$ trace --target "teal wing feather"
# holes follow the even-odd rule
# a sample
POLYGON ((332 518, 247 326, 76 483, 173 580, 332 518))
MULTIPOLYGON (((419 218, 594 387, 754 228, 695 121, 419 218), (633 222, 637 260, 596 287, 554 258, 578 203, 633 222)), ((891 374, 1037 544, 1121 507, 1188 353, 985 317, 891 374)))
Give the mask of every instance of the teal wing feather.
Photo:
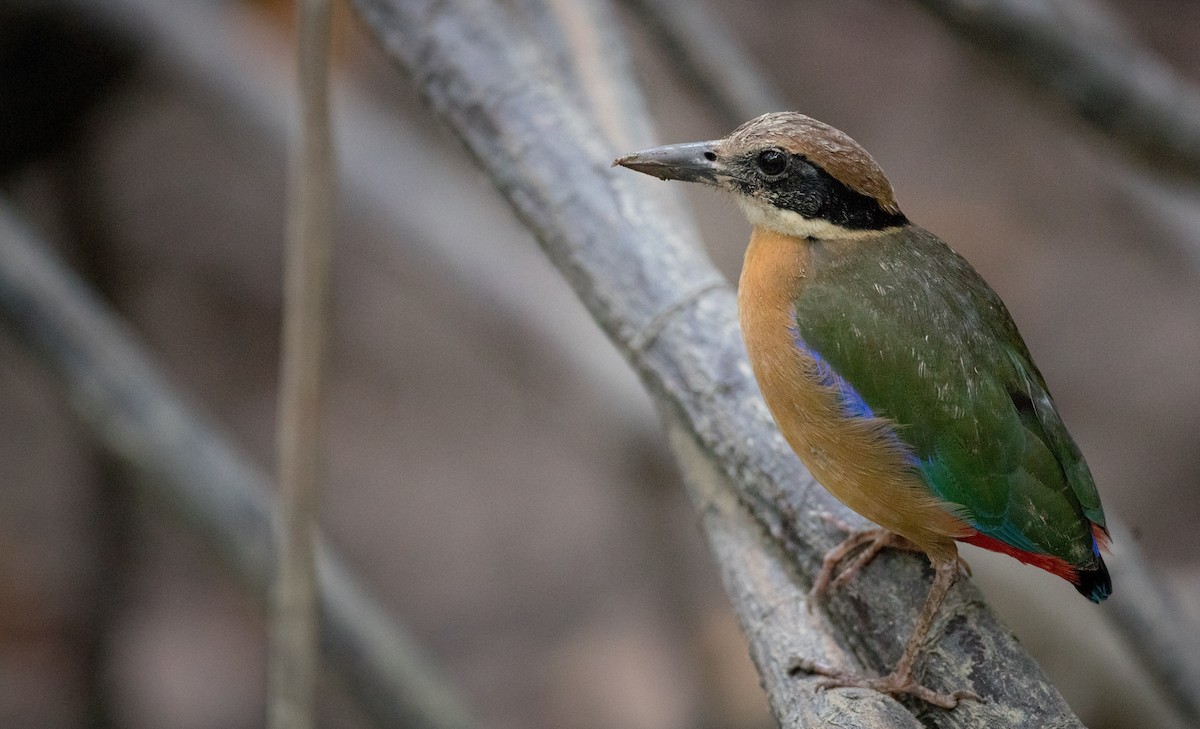
POLYGON ((935 237, 913 226, 905 236, 889 236, 857 246, 814 245, 809 280, 795 301, 796 342, 824 361, 842 392, 848 418, 871 414, 893 420, 896 436, 912 450, 914 464, 933 493, 962 509, 973 526, 981 533, 1023 551, 1056 557, 1084 570, 1099 564, 1091 523, 1105 525, 1099 497, 1083 457, 1061 421, 1044 382, 1003 303, 968 263, 935 237))

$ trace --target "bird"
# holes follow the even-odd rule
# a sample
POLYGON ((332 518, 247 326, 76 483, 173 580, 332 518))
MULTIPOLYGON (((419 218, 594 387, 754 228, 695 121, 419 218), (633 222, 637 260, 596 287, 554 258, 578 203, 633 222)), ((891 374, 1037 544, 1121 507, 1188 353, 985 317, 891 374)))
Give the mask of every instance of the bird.
POLYGON ((968 262, 940 238, 911 222, 899 208, 891 183, 871 155, 844 132, 797 112, 772 112, 750 120, 722 139, 657 147, 622 156, 612 163, 662 179, 696 182, 728 191, 753 227, 738 284, 738 317, 752 371, 766 404, 786 442, 825 490, 878 527, 852 533, 826 555, 811 592, 813 599, 844 582, 885 547, 900 547, 925 553, 935 573, 924 606, 893 670, 883 677, 868 677, 799 657, 796 671, 824 676, 823 687, 865 687, 897 696, 909 695, 947 709, 979 696, 967 689, 940 693, 916 681, 914 668, 937 612, 959 575, 958 541, 1006 554, 1068 580, 1083 595, 1097 604, 1112 594, 1112 582, 1101 553, 1111 541, 1095 482, 1005 304, 968 262))

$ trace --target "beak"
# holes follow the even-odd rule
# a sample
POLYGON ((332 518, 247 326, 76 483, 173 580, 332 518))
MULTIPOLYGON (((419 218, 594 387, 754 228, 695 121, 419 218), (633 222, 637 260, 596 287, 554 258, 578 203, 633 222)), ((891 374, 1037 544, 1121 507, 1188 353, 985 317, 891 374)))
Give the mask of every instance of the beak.
POLYGON ((677 180, 704 183, 714 185, 718 184, 718 176, 724 172, 724 166, 719 160, 717 152, 719 141, 706 141, 657 147, 637 152, 618 158, 613 162, 613 166, 622 166, 665 180, 677 180))

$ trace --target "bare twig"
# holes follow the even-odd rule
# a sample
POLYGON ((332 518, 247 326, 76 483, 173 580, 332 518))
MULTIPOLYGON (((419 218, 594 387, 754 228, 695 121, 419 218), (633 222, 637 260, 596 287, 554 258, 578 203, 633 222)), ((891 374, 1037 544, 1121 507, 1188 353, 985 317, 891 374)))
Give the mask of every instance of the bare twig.
POLYGON ((1105 615, 1115 626, 1129 650, 1149 673, 1154 683, 1163 690, 1191 726, 1200 726, 1200 632, 1143 558, 1133 536, 1120 523, 1113 524, 1114 550, 1108 561, 1114 582, 1121 586, 1106 606, 1105 615))
POLYGON ((584 93, 582 99, 607 138, 618 146, 633 148, 652 144, 654 135, 646 113, 627 113, 632 109, 640 110, 645 107, 639 89, 630 80, 630 57, 618 28, 611 5, 603 0, 542 0, 555 18, 571 54, 578 85, 584 93))
MULTIPOLYGON (((676 418, 711 470, 722 475, 760 524, 757 549, 768 552, 784 549, 806 575, 815 572, 823 550, 837 538, 813 511, 840 511, 804 471, 774 430, 746 366, 729 287, 646 194, 643 181, 612 173, 608 166, 615 152, 558 89, 543 61, 494 6, 468 0, 449 4, 428 0, 358 0, 360 13, 395 59, 407 68, 539 239, 605 331, 638 371, 668 419, 676 418)), ((936 687, 971 688, 988 697, 988 702, 921 717, 934 726, 1080 725, 1038 668, 998 623, 971 586, 956 588, 940 622, 937 646, 924 659, 925 680, 936 687)), ((856 658, 878 671, 895 660, 927 583, 919 560, 903 555, 887 555, 828 605, 838 637, 856 658)), ((897 707, 890 699, 870 693, 835 691, 814 695, 812 680, 782 680, 767 684, 774 706, 795 705, 814 721, 833 710, 829 705, 897 707)), ((788 634, 812 635, 813 627, 797 614, 797 623, 763 625, 756 615, 742 613, 760 670, 767 682, 787 673, 767 644, 788 634)), ((863 726, 887 726, 887 709, 877 708, 863 726)), ((734 597, 739 609, 755 603, 734 597)))
MULTIPOLYGON (((645 397, 601 336, 581 336, 587 315, 576 317, 568 291, 528 285, 530 274, 542 262, 540 252, 527 244, 529 236, 466 161, 445 154, 410 121, 369 97, 345 78, 334 78, 337 89, 336 117, 339 130, 339 202, 346 219, 371 221, 386 228, 389 235, 365 241, 365 252, 393 269, 425 265, 472 294, 459 298, 462 319, 486 313, 488 330, 503 332, 500 356, 512 350, 514 338, 527 343, 518 351, 560 343, 555 353, 582 382, 591 382, 604 394, 598 398, 597 436, 620 442, 657 428, 645 397), (469 243, 482 228, 498 245, 483 249, 469 243), (440 205, 447 199, 462 200, 455 215, 445 216, 440 205)), ((287 54, 263 15, 246 5, 175 0, 111 0, 101 5, 85 0, 46 0, 109 15, 111 23, 123 33, 148 47, 148 65, 200 99, 204 109, 225 123, 230 144, 259 153, 282 154, 282 142, 295 127, 288 72, 278 61, 287 54), (255 42, 240 42, 249 34, 255 42)))
POLYGON ((771 83, 737 42, 726 30, 726 25, 713 15, 705 3, 692 0, 622 0, 663 44, 677 62, 673 66, 706 96, 724 117, 730 127, 766 112, 790 109, 791 105, 771 83))
MULTIPOLYGON (((613 6, 609 0, 523 0, 526 6, 545 5, 548 11, 541 14, 555 17, 557 30, 567 48, 574 73, 566 73, 563 82, 568 93, 577 88, 580 102, 609 142, 616 149, 637 149, 652 146, 658 142, 658 136, 650 116, 641 90, 634 77, 633 62, 613 6)), ((685 213, 683 197, 679 188, 658 185, 650 190, 666 209, 666 213, 680 226, 686 226, 688 234, 696 236, 691 216, 685 213)), ((532 41, 545 50, 547 44, 540 35, 532 41)))
MULTIPOLYGON (((236 576, 256 594, 264 597, 274 565, 270 487, 266 474, 229 443, 214 426, 195 415, 170 388, 132 333, 75 277, 45 252, 7 206, 0 200, 0 323, 39 357, 58 380, 74 410, 104 448, 141 477, 135 483, 147 495, 166 504, 201 535, 236 576)), ((379 726, 463 729, 476 725, 458 698, 409 637, 363 591, 329 550, 318 546, 316 565, 320 590, 321 646, 365 711, 379 726)))
POLYGON ((324 447, 324 371, 328 310, 329 268, 333 222, 334 180, 328 94, 330 68, 331 10, 328 0, 301 0, 297 3, 300 127, 289 173, 288 233, 285 246, 283 328, 278 419, 279 514, 281 523, 276 532, 278 556, 269 629, 268 726, 272 729, 308 729, 314 725, 315 685, 318 666, 315 550, 324 447))
POLYGON ((1070 106, 1080 117, 1160 170, 1181 174, 1195 180, 1200 178, 1200 90, 1157 56, 1124 33, 1099 3, 1080 0, 1069 2, 1027 2, 1023 0, 919 0, 919 4, 945 23, 949 29, 993 55, 1031 83, 1070 106))

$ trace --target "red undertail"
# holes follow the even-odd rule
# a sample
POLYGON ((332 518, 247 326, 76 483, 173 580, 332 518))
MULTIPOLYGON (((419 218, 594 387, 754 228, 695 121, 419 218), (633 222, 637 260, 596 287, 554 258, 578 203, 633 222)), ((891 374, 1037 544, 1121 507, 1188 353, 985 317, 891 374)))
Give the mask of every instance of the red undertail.
POLYGON ((958 540, 982 548, 1011 556, 1024 563, 1029 564, 1054 574, 1075 584, 1079 582, 1078 570, 1063 559, 1049 555, 1042 554, 1021 550, 995 538, 977 532, 973 535, 958 540))
POLYGON ((1101 549, 1107 551, 1110 540, 1107 530, 1098 524, 1092 523, 1094 562, 1081 566, 1073 565, 1058 557, 1022 550, 992 537, 977 533, 959 540, 993 551, 1009 555, 1024 563, 1030 564, 1063 578, 1072 583, 1079 592, 1092 601, 1098 603, 1106 599, 1112 592, 1111 578, 1100 554, 1101 549))

